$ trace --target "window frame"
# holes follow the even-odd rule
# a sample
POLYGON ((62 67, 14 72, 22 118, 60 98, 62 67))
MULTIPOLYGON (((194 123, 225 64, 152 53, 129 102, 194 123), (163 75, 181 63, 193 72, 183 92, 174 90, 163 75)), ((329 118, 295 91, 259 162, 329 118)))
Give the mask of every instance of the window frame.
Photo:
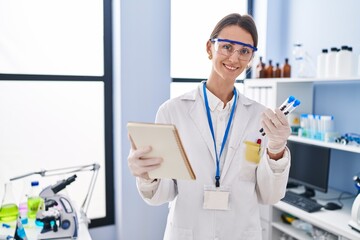
POLYGON ((104 131, 105 161, 105 172, 106 216, 102 218, 91 219, 91 223, 89 224, 89 228, 111 225, 115 223, 114 186, 114 163, 113 116, 113 70, 112 25, 112 0, 103 0, 103 24, 104 62, 104 76, 60 75, 9 74, 0 74, 0 81, 4 80, 11 81, 88 81, 99 81, 104 83, 104 121, 105 127, 104 131))

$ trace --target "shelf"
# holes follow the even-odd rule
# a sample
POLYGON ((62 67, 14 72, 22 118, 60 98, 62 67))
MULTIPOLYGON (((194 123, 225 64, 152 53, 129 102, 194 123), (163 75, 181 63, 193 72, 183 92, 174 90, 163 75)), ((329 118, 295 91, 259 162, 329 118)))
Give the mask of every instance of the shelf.
MULTIPOLYGON (((333 211, 322 209, 319 211, 311 213, 306 212, 298 208, 281 201, 275 204, 273 211, 275 212, 274 216, 280 216, 283 211, 294 216, 304 221, 309 223, 318 228, 333 234, 351 239, 360 239, 360 233, 353 230, 348 226, 348 223, 351 218, 351 207, 354 199, 352 198, 350 199, 343 199, 342 201, 344 205, 342 209, 333 211)), ((329 192, 325 194, 326 193, 316 192, 316 199, 320 204, 324 204, 328 201, 324 199, 332 199, 337 196, 341 193, 332 189, 329 189, 329 192)), ((279 219, 273 218, 274 222, 279 222, 279 219)))
POLYGON ((288 235, 289 235, 297 239, 298 240, 308 240, 313 239, 303 231, 295 228, 292 226, 291 225, 280 222, 273 222, 272 224, 272 228, 273 227, 288 235))
POLYGON ((326 83, 333 82, 349 82, 360 81, 360 76, 355 76, 357 77, 352 77, 346 78, 342 77, 330 78, 274 78, 248 79, 244 80, 248 83, 252 82, 250 83, 254 84, 257 82, 271 82, 276 83, 274 82, 281 83, 290 83, 295 82, 293 83, 300 82, 317 82, 321 83, 322 82, 326 83))
POLYGON ((315 145, 328 148, 335 149, 343 151, 358 153, 360 153, 360 147, 352 145, 343 145, 339 143, 325 142, 318 140, 311 139, 302 137, 294 136, 290 136, 289 139, 291 141, 298 142, 302 143, 315 145))

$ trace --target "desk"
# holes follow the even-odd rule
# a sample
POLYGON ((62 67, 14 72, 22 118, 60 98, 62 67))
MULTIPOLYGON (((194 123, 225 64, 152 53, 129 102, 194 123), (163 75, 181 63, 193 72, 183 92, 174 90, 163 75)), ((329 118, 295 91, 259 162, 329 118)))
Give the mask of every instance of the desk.
MULTIPOLYGON (((91 237, 88 230, 87 225, 83 222, 82 221, 79 223, 78 236, 77 240, 91 240, 91 237)), ((40 233, 41 229, 40 227, 30 227, 30 225, 26 226, 25 224, 25 230, 28 240, 37 240, 37 235, 40 233)), ((15 232, 16 223, 15 221, 10 223, 5 223, 11 226, 9 227, 11 228, 2 228, 0 229, 0 240, 4 239, 2 238, 1 237, 6 236, 14 236, 15 232)))
MULTIPOLYGON (((344 205, 342 209, 332 211, 323 209, 317 212, 309 213, 281 201, 274 205, 272 211, 272 221, 271 225, 272 229, 272 239, 280 239, 276 237, 279 236, 283 233, 293 236, 298 239, 311 239, 309 236, 287 224, 284 224, 281 220, 281 214, 285 212, 311 224, 316 227, 338 236, 338 239, 360 239, 360 234, 348 226, 348 223, 351 218, 351 209, 354 198, 341 200, 344 205)), ((325 194, 317 192, 315 199, 321 204, 331 201, 336 202, 333 199, 338 197, 340 193, 333 190, 329 190, 329 193, 325 194), (325 200, 327 199, 331 199, 333 200, 325 200)), ((303 192, 300 190, 296 189, 295 192, 303 192)))

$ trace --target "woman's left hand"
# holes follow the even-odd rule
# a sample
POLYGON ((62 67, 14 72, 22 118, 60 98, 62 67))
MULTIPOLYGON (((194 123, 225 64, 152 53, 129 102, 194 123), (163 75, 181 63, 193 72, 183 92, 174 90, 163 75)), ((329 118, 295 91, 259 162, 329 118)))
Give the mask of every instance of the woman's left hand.
POLYGON ((268 151, 273 154, 277 154, 282 152, 285 148, 287 140, 291 133, 291 129, 289 125, 288 121, 284 113, 278 109, 275 109, 275 112, 268 108, 262 115, 262 119, 261 124, 268 138, 268 151))

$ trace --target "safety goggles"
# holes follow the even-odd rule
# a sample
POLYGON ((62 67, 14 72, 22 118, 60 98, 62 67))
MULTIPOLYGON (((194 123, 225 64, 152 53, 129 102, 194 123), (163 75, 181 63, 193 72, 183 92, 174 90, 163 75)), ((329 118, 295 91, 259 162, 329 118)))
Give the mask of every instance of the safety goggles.
POLYGON ((255 51, 257 51, 257 48, 253 46, 252 45, 237 41, 226 39, 214 38, 209 40, 213 43, 214 43, 215 51, 220 54, 229 57, 233 55, 235 51, 236 52, 239 60, 247 61, 251 60, 253 56, 255 51), (236 45, 240 45, 242 47, 235 49, 235 48, 236 45))

